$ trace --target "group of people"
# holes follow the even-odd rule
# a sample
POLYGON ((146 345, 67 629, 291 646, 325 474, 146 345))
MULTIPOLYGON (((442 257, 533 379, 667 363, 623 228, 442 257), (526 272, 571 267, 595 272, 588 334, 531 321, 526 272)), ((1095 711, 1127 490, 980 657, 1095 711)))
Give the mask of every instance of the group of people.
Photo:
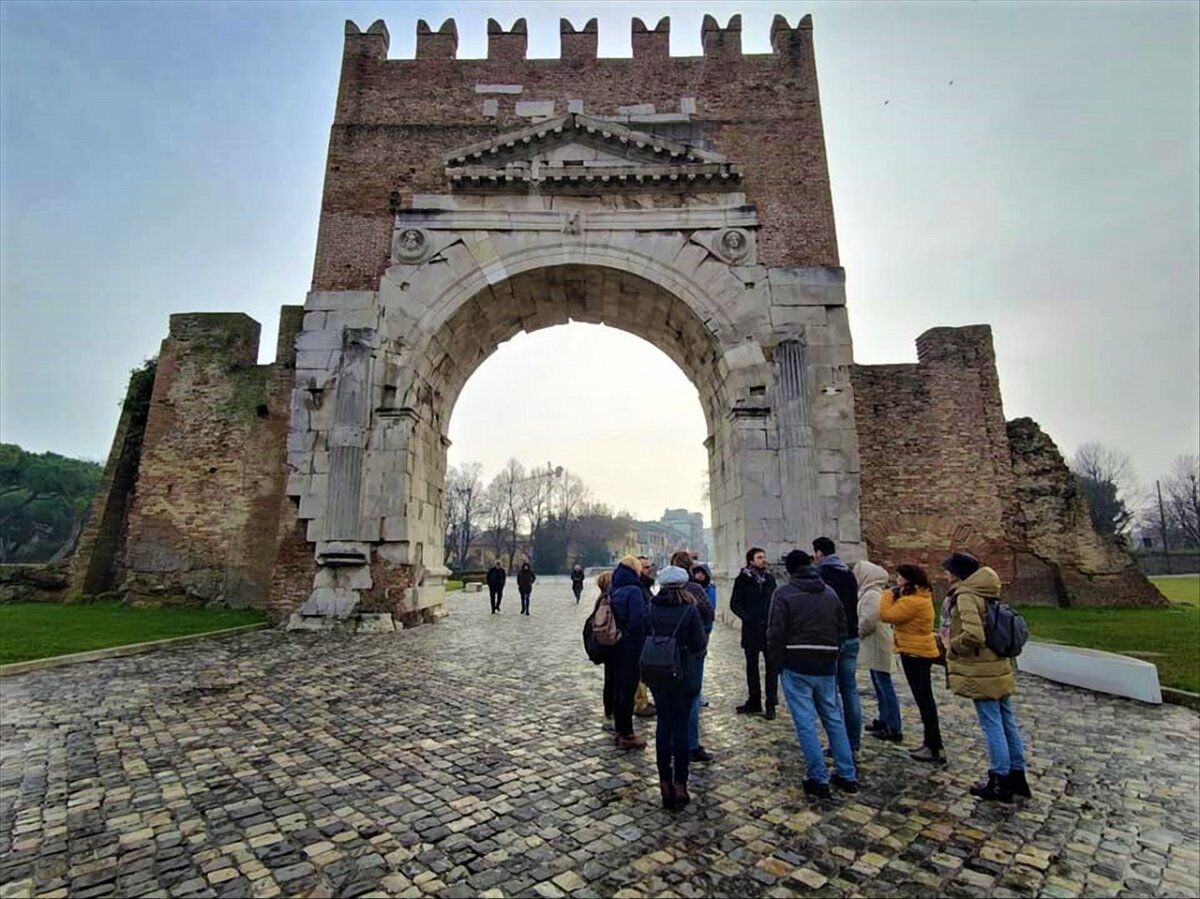
MULTIPOLYGON (((735 712, 775 719, 780 685, 807 765, 804 793, 821 799, 832 796, 831 787, 850 794, 858 791, 858 756, 864 731, 883 742, 903 742, 903 726, 893 677, 896 656, 920 714, 924 740, 908 754, 916 761, 936 765, 947 763, 932 684, 933 668, 944 665, 950 691, 972 701, 987 744, 990 762, 987 777, 969 789, 980 799, 1007 802, 1030 795, 1023 746, 1012 705, 1015 681, 1011 660, 989 649, 987 638, 988 603, 1000 599, 998 574, 967 553, 954 553, 941 564, 948 589, 939 607, 926 571, 916 564, 898 565, 892 585, 885 568, 864 560, 849 566, 839 558, 832 539, 814 539, 811 553, 793 549, 783 561, 788 580, 778 585, 762 548, 751 548, 731 590, 730 609, 741 621, 741 643, 746 663, 747 699, 735 712), (865 728, 856 677, 858 666, 867 667, 879 712, 865 728), (825 750, 818 735, 818 719, 829 744, 825 750), (833 756, 832 775, 825 755, 833 756)), ((689 804, 689 764, 714 758, 699 742, 699 719, 705 655, 715 616, 716 594, 709 569, 682 550, 657 575, 648 559, 626 555, 612 572, 599 575, 596 608, 607 602, 620 634, 609 660, 604 662, 604 712, 613 722, 616 747, 628 751, 647 745, 634 731, 633 718, 643 661, 669 644, 680 658, 673 676, 649 682, 656 712, 656 757, 663 807, 678 810, 689 804)))

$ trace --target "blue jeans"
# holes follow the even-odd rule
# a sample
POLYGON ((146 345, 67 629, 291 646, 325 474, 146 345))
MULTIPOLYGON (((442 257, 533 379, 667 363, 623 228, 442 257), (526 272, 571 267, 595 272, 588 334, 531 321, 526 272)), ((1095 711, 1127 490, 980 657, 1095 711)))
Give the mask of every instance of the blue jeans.
MULTIPOLYGON (((690 709, 688 731, 689 745, 690 749, 694 750, 700 748, 699 721, 702 693, 697 693, 690 709)), ((704 663, 704 658, 700 658, 696 660, 700 669, 700 680, 703 681, 704 663)))
POLYGON ((816 716, 820 717, 833 753, 837 774, 849 781, 857 781, 852 752, 837 699, 837 678, 833 675, 807 675, 784 669, 781 674, 784 697, 792 717, 799 745, 806 759, 808 779, 824 784, 830 782, 821 742, 816 731, 816 716))
POLYGON ((988 746, 991 772, 1000 775, 1007 775, 1013 770, 1025 770, 1025 764, 1023 744, 1011 706, 1009 696, 999 700, 974 700, 975 709, 988 746))
POLYGON ((857 688, 856 671, 860 642, 857 637, 842 642, 838 662, 837 687, 840 697, 847 736, 853 752, 859 751, 861 742, 862 720, 861 705, 857 688))
POLYGON ((902 722, 898 698, 894 688, 891 673, 871 669, 870 674, 871 681, 876 696, 879 708, 879 719, 891 734, 900 734, 902 730, 902 722))

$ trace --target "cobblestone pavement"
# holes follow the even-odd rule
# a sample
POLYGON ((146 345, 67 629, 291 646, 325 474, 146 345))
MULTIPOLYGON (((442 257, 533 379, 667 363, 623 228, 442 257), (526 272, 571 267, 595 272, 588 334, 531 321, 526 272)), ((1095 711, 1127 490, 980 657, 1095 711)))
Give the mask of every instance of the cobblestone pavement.
MULTIPOLYGON (((981 806, 965 790, 986 766, 969 705, 941 691, 938 696, 951 763, 939 771, 910 762, 901 747, 867 739, 861 761, 862 793, 814 805, 801 795, 802 763, 787 714, 772 722, 733 715, 745 687, 735 631, 718 630, 708 664, 703 740, 719 759, 694 769, 693 806, 674 818, 658 808, 652 754, 616 752, 600 725, 600 672, 583 657, 579 634, 588 603, 575 607, 565 582, 538 583, 531 618, 518 616, 515 594, 493 618, 485 594, 454 595, 446 621, 396 635, 335 637, 264 632, 4 680, 0 759, 0 896, 326 896, 949 895, 953 896, 1194 895, 1200 892, 1200 717, 1178 707, 1149 708, 1023 677, 1017 707, 1031 750, 1032 800, 1017 807, 981 806)), ((915 709, 901 685, 906 730, 920 732, 915 709)))

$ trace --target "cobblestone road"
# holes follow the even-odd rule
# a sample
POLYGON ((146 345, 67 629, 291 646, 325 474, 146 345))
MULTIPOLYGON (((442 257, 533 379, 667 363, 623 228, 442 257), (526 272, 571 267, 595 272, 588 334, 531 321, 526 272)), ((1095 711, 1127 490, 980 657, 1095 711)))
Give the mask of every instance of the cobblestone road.
MULTIPOLYGON (((541 895, 871 895, 1197 895, 1200 891, 1200 717, 1177 707, 1152 708, 1022 678, 1018 711, 1030 745, 1033 800, 1014 808, 980 806, 965 790, 986 764, 968 704, 939 692, 950 765, 938 771, 910 762, 900 746, 864 741, 861 794, 814 806, 801 795, 803 765, 787 714, 772 722, 732 714, 745 689, 735 631, 718 630, 707 671, 704 742, 719 758, 695 769, 692 807, 675 818, 659 810, 651 753, 619 754, 601 729, 600 672, 584 659, 578 634, 588 605, 574 606, 566 583, 538 583, 531 618, 519 617, 515 593, 498 616, 489 615, 486 594, 455 595, 446 621, 393 636, 327 637, 263 632, 151 654, 4 679, 0 740, 0 896, 541 895)), ((906 731, 920 733, 915 708, 901 687, 906 731)))

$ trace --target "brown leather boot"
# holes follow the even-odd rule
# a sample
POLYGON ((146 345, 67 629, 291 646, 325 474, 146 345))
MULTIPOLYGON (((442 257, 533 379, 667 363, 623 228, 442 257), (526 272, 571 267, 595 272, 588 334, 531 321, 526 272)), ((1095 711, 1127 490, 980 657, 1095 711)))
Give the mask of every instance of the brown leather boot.
POLYGON ((660 780, 660 790, 663 809, 671 811, 675 810, 675 793, 673 785, 670 781, 660 780))
POLYGON ((618 749, 625 750, 642 749, 647 745, 645 740, 635 734, 631 736, 618 736, 616 744, 618 749))
POLYGON ((688 788, 686 783, 675 782, 674 786, 675 802, 675 808, 681 810, 690 803, 690 796, 688 792, 688 788))

